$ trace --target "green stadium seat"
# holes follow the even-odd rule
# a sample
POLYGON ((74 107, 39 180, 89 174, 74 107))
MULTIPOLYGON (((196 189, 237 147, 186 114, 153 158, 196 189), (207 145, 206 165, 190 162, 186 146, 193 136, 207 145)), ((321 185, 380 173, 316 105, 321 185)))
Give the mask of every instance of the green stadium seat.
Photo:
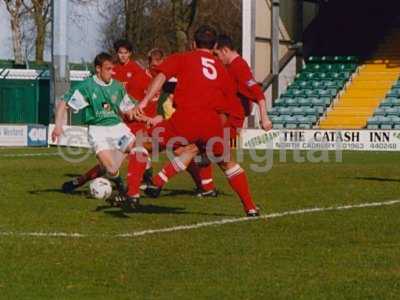
POLYGON ((324 102, 325 106, 330 106, 331 102, 332 102, 332 98, 330 97, 320 97, 320 99, 324 102))
POLYGON ((379 128, 385 130, 389 130, 393 129, 393 124, 382 124, 378 127, 381 127, 379 128))
POLYGON ((319 89, 315 91, 317 92, 316 93, 318 97, 330 97, 331 95, 331 94, 329 90, 319 89))
POLYGON ((317 111, 318 115, 322 115, 323 114, 325 110, 325 106, 314 105, 314 106, 317 111))
POLYGON ((308 116, 305 118, 309 121, 308 122, 313 124, 317 122, 317 117, 315 116, 308 116))
POLYGON ((297 124, 297 118, 293 116, 287 115, 283 115, 285 116, 282 116, 286 124, 297 124))
POLYGON ((397 98, 399 96, 399 92, 396 90, 393 90, 389 91, 386 95, 387 98, 397 98))
POLYGON ((399 112, 397 108, 395 107, 387 107, 389 108, 385 108, 385 115, 390 116, 394 116, 399 114, 399 112))
POLYGON ((392 124, 399 124, 400 126, 400 117, 397 113, 397 115, 394 115, 390 117, 392 122, 392 124))
POLYGON ((278 98, 274 103, 275 106, 285 106, 286 104, 286 99, 278 98))
POLYGON ((341 62, 356 63, 360 60, 355 56, 335 56, 333 60, 336 61, 341 62))
POLYGON ((304 107, 303 110, 304 108, 305 115, 317 115, 318 113, 318 111, 316 107, 304 107))
POLYGON ((304 95, 304 91, 299 89, 290 89, 286 91, 285 96, 286 98, 286 96, 293 97, 302 97, 304 95))
POLYGON ((280 107, 279 110, 279 114, 282 115, 288 115, 292 114, 292 111, 290 107, 280 107))
POLYGON ((392 107, 393 106, 400 106, 400 99, 398 98, 391 98, 392 107))
POLYGON ((299 105, 302 106, 311 106, 312 104, 312 102, 310 98, 297 98, 298 102, 299 105))
POLYGON ((298 101, 296 99, 292 98, 290 99, 286 99, 286 105, 289 106, 298 106, 298 101))
POLYGON ((315 106, 320 106, 325 107, 325 103, 324 100, 323 100, 319 98, 312 98, 312 105, 315 106))
POLYGON ((300 107, 294 107, 291 109, 291 113, 294 115, 305 115, 305 111, 304 108, 300 107))
POLYGON ((386 116, 382 116, 384 117, 380 117, 380 128, 385 129, 391 129, 392 127, 392 122, 393 124, 392 117, 386 116))
POLYGON ((386 109, 383 107, 379 107, 375 110, 374 115, 377 116, 385 116, 386 114, 386 109))
POLYGON ((271 116, 270 118, 272 123, 275 124, 275 123, 278 124, 283 124, 284 122, 284 118, 281 116, 271 116))
POLYGON ((310 129, 312 128, 312 124, 308 123, 299 123, 298 126, 299 129, 310 129))
POLYGON ((374 116, 370 118, 369 118, 368 122, 368 126, 373 125, 374 125, 378 126, 377 128, 379 128, 379 126, 380 125, 382 121, 385 117, 383 116, 374 116))
POLYGON ((343 84, 340 82, 332 80, 329 80, 324 82, 324 87, 326 88, 330 88, 338 90, 338 89, 342 88, 343 84))
POLYGON ((305 97, 309 98, 312 97, 316 97, 320 94, 318 94, 318 90, 314 89, 308 89, 303 91, 305 92, 303 93, 305 97))
POLYGON ((268 111, 268 115, 272 116, 273 115, 277 115, 281 114, 279 112, 279 107, 273 107, 268 111))
POLYGON ((385 98, 380 104, 380 107, 389 107, 393 106, 393 102, 392 101, 393 99, 395 100, 396 98, 385 98))
POLYGON ((379 125, 377 124, 367 124, 367 129, 374 130, 379 129, 379 125))

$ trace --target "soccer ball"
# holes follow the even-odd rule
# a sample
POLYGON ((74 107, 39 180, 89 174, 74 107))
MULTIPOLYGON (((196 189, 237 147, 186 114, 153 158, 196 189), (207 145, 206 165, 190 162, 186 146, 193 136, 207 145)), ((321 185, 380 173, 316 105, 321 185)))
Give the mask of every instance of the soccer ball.
POLYGON ((104 178, 97 178, 90 182, 90 193, 93 198, 104 200, 108 199, 111 196, 112 192, 112 186, 110 181, 104 178))

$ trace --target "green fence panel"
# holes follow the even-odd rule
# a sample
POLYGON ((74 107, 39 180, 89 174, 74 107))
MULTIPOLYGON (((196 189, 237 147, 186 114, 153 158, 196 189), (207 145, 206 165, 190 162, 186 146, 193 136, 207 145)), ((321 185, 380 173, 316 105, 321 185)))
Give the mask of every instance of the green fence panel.
POLYGON ((30 123, 35 124, 39 122, 38 113, 38 106, 39 90, 37 81, 33 80, 0 80, 0 123, 25 124, 30 123))

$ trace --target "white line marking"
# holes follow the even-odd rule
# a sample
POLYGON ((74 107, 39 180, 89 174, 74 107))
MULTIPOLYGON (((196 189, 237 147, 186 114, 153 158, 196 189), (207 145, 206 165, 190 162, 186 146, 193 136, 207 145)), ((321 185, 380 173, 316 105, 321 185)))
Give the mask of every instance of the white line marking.
POLYGON ((57 156, 61 155, 57 152, 58 153, 33 153, 15 154, 0 154, 0 157, 10 158, 19 157, 35 157, 52 156, 57 156))
POLYGON ((393 201, 365 203, 356 205, 348 205, 336 206, 321 208, 310 208, 269 214, 251 218, 247 217, 227 219, 223 219, 218 221, 203 222, 190 225, 184 225, 158 229, 153 229, 113 235, 93 235, 77 233, 51 232, 0 232, 0 236, 35 237, 54 237, 77 238, 99 237, 108 238, 131 238, 153 234, 173 232, 178 231, 184 231, 206 227, 228 224, 266 219, 273 219, 288 216, 308 214, 320 212, 337 211, 349 210, 353 209, 362 208, 389 206, 400 204, 400 200, 391 200, 393 201))

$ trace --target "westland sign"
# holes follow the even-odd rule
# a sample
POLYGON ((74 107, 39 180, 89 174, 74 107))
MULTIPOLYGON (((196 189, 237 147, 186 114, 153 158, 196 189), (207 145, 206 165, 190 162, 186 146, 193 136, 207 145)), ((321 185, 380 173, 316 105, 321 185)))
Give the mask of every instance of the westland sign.
POLYGON ((366 151, 400 151, 400 131, 392 130, 387 131, 381 130, 274 130, 267 132, 261 130, 251 129, 246 129, 242 131, 240 144, 243 149, 273 149, 279 150, 283 149, 290 150, 343 150, 366 151))

